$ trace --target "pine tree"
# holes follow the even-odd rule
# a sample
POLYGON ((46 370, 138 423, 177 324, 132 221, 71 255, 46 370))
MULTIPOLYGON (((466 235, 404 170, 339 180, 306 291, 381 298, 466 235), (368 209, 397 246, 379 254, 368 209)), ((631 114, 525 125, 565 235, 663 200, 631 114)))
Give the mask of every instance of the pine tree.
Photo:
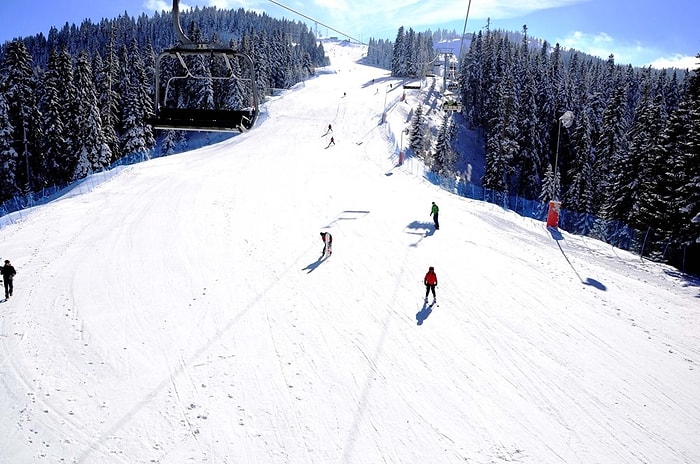
POLYGON ((464 112, 470 128, 481 125, 482 121, 483 106, 484 102, 482 89, 483 75, 483 61, 484 63, 482 33, 480 31, 472 37, 470 44, 470 48, 465 59, 462 61, 460 73, 462 77, 461 86, 462 101, 464 104, 464 112))
MULTIPOLYGON (((674 204, 678 205, 677 211, 678 226, 676 237, 681 243, 692 243, 700 233, 700 224, 692 221, 700 212, 700 73, 697 68, 688 78, 687 89, 678 107, 678 114, 674 121, 678 126, 673 129, 677 131, 682 126, 681 130, 685 130, 685 136, 675 141, 678 143, 675 162, 673 168, 681 170, 682 176, 679 180, 679 187, 673 199, 674 204)), ((700 62, 700 53, 696 57, 700 62)))
MULTIPOLYGON (((120 67, 115 41, 115 29, 113 25, 110 29, 109 40, 105 48, 104 58, 100 59, 100 55, 96 53, 93 61, 95 69, 95 82, 98 98, 104 138, 112 154, 112 162, 122 157, 120 148, 118 132, 120 125, 119 115, 120 99, 118 81, 118 74, 120 67)), ((151 76, 149 82, 153 80, 151 76)))
POLYGON ((443 121, 437 135, 436 144, 430 168, 435 172, 444 176, 449 176, 455 173, 456 167, 456 155, 451 143, 452 137, 454 131, 452 118, 450 114, 446 113, 443 117, 443 121))
POLYGON ((539 202, 545 203, 549 201, 560 197, 560 174, 557 170, 556 178, 551 164, 547 166, 542 184, 542 189, 539 198, 539 202))
POLYGON ((162 140, 161 147, 161 155, 166 156, 176 153, 177 143, 178 131, 172 130, 167 130, 162 140))
POLYGON ((405 31, 402 25, 398 30, 396 39, 394 40, 393 53, 391 65, 391 72, 392 76, 403 76, 407 75, 408 66, 407 65, 407 48, 405 31))
POLYGON ((405 57, 406 67, 404 76, 417 77, 416 62, 416 50, 417 48, 415 32, 410 26, 406 34, 405 47, 404 51, 405 57))
POLYGON ((423 106, 420 102, 414 113, 411 123, 409 139, 409 148, 413 151, 415 155, 425 160, 426 152, 426 142, 429 142, 429 138, 426 132, 426 125, 423 113, 423 106))
POLYGON ((151 126, 145 124, 146 119, 153 116, 153 105, 147 90, 146 73, 137 44, 135 40, 128 51, 125 46, 122 50, 124 70, 124 77, 121 84, 122 92, 122 133, 121 142, 123 154, 139 154, 145 159, 149 158, 149 153, 155 144, 151 126))
POLYGON ((576 230, 585 233, 593 227, 592 219, 595 212, 594 197, 594 183, 593 168, 595 160, 595 153, 591 136, 592 129, 588 110, 583 109, 578 117, 573 137, 574 143, 572 154, 573 159, 569 165, 568 176, 570 180, 566 193, 563 200, 569 210, 583 213, 575 224, 576 230))
POLYGON ((2 86, 0 84, 0 183, 3 187, 0 191, 0 203, 4 202, 16 194, 20 192, 21 188, 18 184, 16 174, 18 155, 13 146, 13 135, 14 131, 9 119, 9 106, 5 98, 2 86))
POLYGON ((66 46, 62 46, 57 55, 54 68, 56 79, 56 86, 58 91, 59 105, 63 114, 63 118, 65 129, 66 154, 60 162, 62 166, 61 172, 65 175, 65 181, 72 180, 76 160, 74 155, 77 151, 77 135, 80 129, 78 124, 77 109, 77 90, 75 86, 74 79, 73 57, 66 46))
POLYGON ((555 162, 556 153, 557 147, 556 142, 558 129, 557 125, 558 121, 558 116, 556 112, 555 92, 554 87, 549 70, 550 69, 549 60, 549 44, 544 40, 538 54, 533 58, 534 62, 531 67, 536 85, 535 104, 537 111, 537 120, 539 124, 536 138, 541 147, 539 163, 540 169, 546 169, 555 162))
MULTIPOLYGON (((644 72, 641 102, 637 108, 635 120, 629 134, 629 149, 631 162, 635 164, 631 169, 636 177, 636 186, 631 194, 634 199, 633 205, 625 221, 634 227, 641 229, 650 227, 657 228, 664 222, 662 218, 666 212, 656 210, 662 203, 664 193, 660 187, 665 181, 666 164, 665 160, 668 155, 664 153, 659 143, 666 125, 667 117, 665 105, 663 84, 654 87, 650 67, 644 72)), ((663 80, 663 73, 658 76, 663 80)))
POLYGON ((541 142, 538 137, 538 126, 540 125, 536 103, 537 89, 534 72, 532 71, 529 59, 527 30, 524 26, 523 38, 515 64, 517 70, 514 75, 521 77, 519 85, 520 90, 518 122, 518 136, 517 141, 519 148, 514 161, 517 172, 516 180, 517 184, 517 193, 526 198, 536 198, 540 187, 542 167, 540 165, 543 149, 541 142))
POLYGON ((629 210, 630 205, 618 202, 622 192, 630 182, 627 173, 628 166, 627 155, 627 99, 628 83, 624 78, 616 85, 611 99, 604 112, 602 130, 596 145, 596 171, 605 173, 605 178, 601 181, 602 200, 599 215, 606 219, 621 219, 624 215, 625 211, 629 210))
POLYGON ((44 128, 44 137, 42 141, 42 150, 44 154, 44 176, 47 184, 54 185, 63 185, 71 180, 72 168, 69 161, 71 152, 67 140, 67 132, 66 118, 69 114, 64 109, 62 105, 63 100, 60 93, 62 86, 58 65, 59 55, 56 50, 52 50, 49 60, 47 70, 43 76, 43 90, 40 102, 40 106, 43 116, 42 121, 44 128))
POLYGON ((37 98, 36 84, 33 78, 32 61, 24 43, 19 40, 15 40, 6 45, 4 60, 2 67, 2 75, 5 81, 0 85, 4 90, 5 98, 9 108, 8 114, 10 126, 14 129, 12 138, 14 151, 20 154, 17 164, 16 176, 18 185, 27 192, 31 192, 43 183, 41 179, 43 174, 41 169, 44 164, 43 155, 40 149, 42 136, 37 98))
POLYGON ((494 106, 494 115, 489 124, 489 131, 487 135, 485 172, 482 181, 484 186, 499 192, 510 193, 511 177, 514 173, 514 160, 519 152, 518 137, 518 125, 519 103, 514 87, 512 73, 506 71, 496 90, 497 106, 494 106))
POLYGON ((108 166, 111 160, 111 153, 104 137, 90 60, 86 52, 80 52, 76 58, 75 81, 77 92, 77 119, 80 130, 76 139, 77 161, 73 176, 74 180, 80 179, 94 172, 98 172, 108 166))

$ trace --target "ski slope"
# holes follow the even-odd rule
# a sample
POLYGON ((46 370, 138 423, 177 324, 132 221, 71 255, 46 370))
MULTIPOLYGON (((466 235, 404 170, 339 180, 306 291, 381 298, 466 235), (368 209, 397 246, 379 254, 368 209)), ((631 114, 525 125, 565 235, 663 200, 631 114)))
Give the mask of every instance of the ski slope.
POLYGON ((431 97, 414 90, 403 103, 399 83, 384 71, 358 64, 363 48, 337 42, 323 44, 333 61, 319 76, 268 102, 257 128, 218 144, 128 167, 95 186, 25 212, 0 228, 0 254, 17 268, 14 297, 0 305, 0 463, 305 463, 400 463, 663 464, 700 462, 700 289, 698 281, 595 240, 546 230, 543 224, 493 205, 458 197, 423 180, 416 159, 396 168, 396 156, 411 107, 431 97), (424 311, 422 278, 430 264, 437 269, 439 306, 424 311), (322 230, 334 234, 334 256, 320 260, 322 230), (432 200, 440 206, 441 229, 434 232, 429 214, 432 200), (335 145, 328 148, 327 124, 333 124, 335 145), (387 123, 379 124, 386 100, 387 123))

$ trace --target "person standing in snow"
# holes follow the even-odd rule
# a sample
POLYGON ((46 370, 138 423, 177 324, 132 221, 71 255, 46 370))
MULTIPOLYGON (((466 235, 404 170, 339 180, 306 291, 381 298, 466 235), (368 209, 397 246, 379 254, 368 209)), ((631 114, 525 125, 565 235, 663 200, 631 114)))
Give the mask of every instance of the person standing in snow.
POLYGON ((425 300, 427 303, 429 294, 432 292, 433 298, 433 303, 437 302, 436 301, 436 293, 435 289, 438 283, 438 280, 433 266, 430 266, 429 269, 424 278, 424 284, 426 288, 425 300))
POLYGON ((436 230, 439 230, 439 221, 438 219, 439 209, 435 202, 433 200, 430 215, 432 216, 436 230))
POLYGON ((0 269, 0 273, 3 279, 5 291, 5 300, 12 296, 13 290, 13 279, 16 274, 15 268, 11 265, 10 260, 4 260, 4 266, 0 269))
POLYGON ((322 251, 322 257, 329 256, 332 254, 332 235, 328 232, 320 232, 321 237, 324 244, 324 247, 322 251))
POLYGON ((330 123, 328 126, 328 131, 327 131, 328 133, 333 132, 332 127, 332 126, 330 123))
POLYGON ((330 140, 330 141, 327 147, 326 148, 330 147, 331 145, 335 145, 334 138, 335 137, 331 137, 330 140))

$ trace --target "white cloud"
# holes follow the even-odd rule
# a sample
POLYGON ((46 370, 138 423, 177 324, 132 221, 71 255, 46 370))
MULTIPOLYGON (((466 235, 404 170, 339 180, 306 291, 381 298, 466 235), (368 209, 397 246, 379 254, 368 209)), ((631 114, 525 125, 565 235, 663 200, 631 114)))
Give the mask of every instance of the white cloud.
POLYGON ((635 66, 651 66, 658 69, 669 68, 691 69, 698 67, 698 61, 695 57, 676 54, 669 56, 665 56, 665 52, 653 47, 647 46, 640 42, 629 43, 617 39, 609 34, 604 32, 593 34, 577 31, 573 31, 568 36, 556 40, 562 47, 573 49, 604 59, 613 54, 616 64, 631 64, 635 66))
POLYGON ((148 0, 144 2, 144 7, 145 11, 149 12, 158 11, 168 11, 172 9, 172 2, 164 0, 148 0))
MULTIPOLYGON (((378 2, 374 0, 360 0, 354 2, 347 22, 356 28, 366 22, 370 24, 375 28, 379 27, 378 23, 390 24, 393 29, 397 29, 402 25, 419 29, 423 26, 433 26, 437 27, 464 18, 467 13, 467 3, 462 0, 434 1, 425 1, 411 0, 398 5, 392 2, 378 2)), ((469 12, 469 19, 484 20, 489 18, 493 20, 514 18, 541 10, 561 7, 579 3, 587 0, 537 0, 526 2, 515 0, 482 0, 472 3, 469 12)), ((317 0, 317 4, 335 3, 336 0, 317 0)))
MULTIPOLYGON (((241 7, 248 9, 251 4, 258 4, 261 2, 247 2, 232 0, 205 0, 203 1, 193 0, 178 3, 181 11, 193 8, 196 6, 204 7, 205 6, 214 6, 220 9, 233 9, 241 7)), ((169 11, 172 9, 172 0, 144 0, 144 9, 147 11, 160 11, 164 10, 169 11)))
POLYGON ((653 68, 668 68, 691 69, 696 69, 700 68, 700 59, 694 56, 687 56, 676 54, 669 57, 660 57, 650 63, 653 68))
POLYGON ((617 63, 624 54, 622 48, 619 44, 617 44, 613 37, 606 33, 590 34, 578 31, 574 31, 566 37, 555 41, 563 47, 576 50, 605 59, 612 53, 615 57, 617 63))

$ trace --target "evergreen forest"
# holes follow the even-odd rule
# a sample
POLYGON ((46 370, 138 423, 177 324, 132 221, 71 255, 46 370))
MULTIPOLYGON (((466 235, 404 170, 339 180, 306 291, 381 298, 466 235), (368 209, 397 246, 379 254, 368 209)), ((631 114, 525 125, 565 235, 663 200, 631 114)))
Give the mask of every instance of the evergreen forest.
MULTIPOLYGON (((43 34, 13 40, 0 46, 0 202, 57 185, 62 186, 104 169, 126 156, 148 158, 156 146, 157 135, 147 121, 154 116, 154 76, 157 56, 163 50, 176 45, 177 37, 170 11, 131 18, 127 13, 112 20, 103 19, 97 25, 90 21, 51 29, 46 38, 43 34)), ((234 49, 250 57, 255 64, 255 83, 260 95, 268 95, 276 89, 285 89, 313 75, 316 67, 329 64, 323 48, 305 24, 271 17, 242 9, 226 10, 206 6, 181 13, 180 21, 187 37, 198 43, 211 43, 234 49)), ((177 87, 172 98, 185 108, 218 109, 230 103, 232 95, 214 98, 212 85, 202 84, 177 87)), ((159 148, 166 154, 187 143, 183 131, 166 131, 159 148)), ((188 65, 202 73, 215 73, 218 62, 196 55, 188 65)), ((167 79, 169 70, 165 68, 163 79, 167 79)))
MULTIPOLYGON (((463 124, 466 129, 480 131, 485 157, 485 172, 481 185, 504 196, 538 200, 544 203, 554 199, 576 219, 567 226, 572 232, 594 236, 617 245, 645 239, 640 233, 652 236, 655 257, 700 273, 700 255, 698 251, 700 202, 700 77, 698 70, 658 69, 616 64, 612 55, 605 60, 530 38, 526 26, 518 33, 491 31, 488 27, 473 34, 458 62, 456 96, 463 104, 462 117, 446 120, 434 140, 421 140, 426 132, 411 128, 412 148, 446 176, 459 175, 459 153, 455 153, 454 124, 463 124), (562 124, 566 112, 574 116, 570 124, 562 124)), ((431 32, 417 33, 401 27, 392 48, 377 42, 393 55, 389 67, 394 76, 421 77, 431 74, 436 55, 431 32)), ((414 124, 424 113, 419 106, 414 113, 414 124)))

